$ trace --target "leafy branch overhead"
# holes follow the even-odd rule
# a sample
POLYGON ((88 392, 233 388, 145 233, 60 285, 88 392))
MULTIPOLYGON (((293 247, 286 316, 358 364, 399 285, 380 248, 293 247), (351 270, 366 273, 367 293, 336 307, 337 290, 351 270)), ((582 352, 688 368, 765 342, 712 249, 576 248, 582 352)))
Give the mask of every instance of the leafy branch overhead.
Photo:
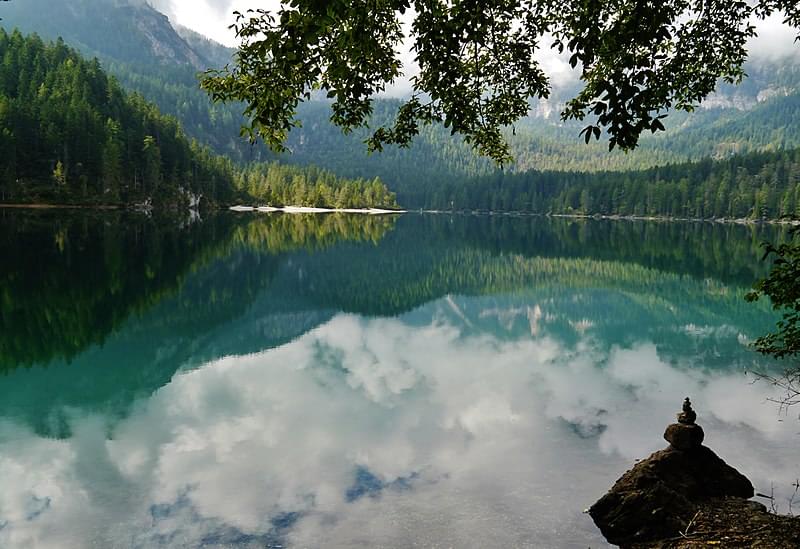
MULTIPOLYGON (((747 301, 755 301, 763 297, 768 297, 776 311, 780 311, 781 317, 774 331, 758 338, 754 344, 756 350, 766 355, 781 359, 796 359, 800 354, 800 227, 794 227, 789 233, 789 240, 777 246, 769 243, 764 244, 765 250, 764 259, 773 258, 773 266, 768 276, 755 284, 754 290, 747 295, 747 301)), ((759 377, 786 391, 785 396, 776 400, 783 407, 800 404, 800 366, 795 364, 778 376, 755 373, 759 377)))
POLYGON ((399 52, 410 43, 419 69, 411 78, 412 95, 399 109, 394 124, 373 129, 367 148, 379 152, 385 144, 408 145, 424 124, 440 123, 465 139, 476 151, 501 163, 511 160, 510 151, 501 131, 528 114, 530 99, 548 97, 552 86, 535 55, 539 50, 553 48, 566 55, 581 77, 583 89, 567 103, 561 115, 564 120, 587 121, 582 133, 586 141, 608 134, 609 148, 633 149, 642 133, 663 131, 662 121, 669 109, 692 110, 713 90, 719 79, 734 83, 742 80, 747 40, 756 34, 753 21, 780 11, 789 25, 800 28, 800 7, 793 0, 585 0, 570 2, 549 0, 290 0, 275 14, 261 9, 238 15, 233 27, 242 43, 232 67, 206 73, 202 85, 217 101, 244 101, 250 124, 244 131, 252 139, 260 137, 275 150, 282 150, 289 131, 300 123, 295 119, 298 105, 320 90, 332 101, 332 121, 346 132, 368 125, 374 97, 404 74, 399 52))
POLYGON ((754 344, 758 351, 778 358, 795 357, 800 355, 800 275, 800 227, 796 227, 790 231, 791 240, 778 246, 768 243, 764 243, 765 251, 764 259, 773 256, 774 262, 769 276, 755 284, 754 291, 747 295, 748 301, 755 301, 764 296, 769 297, 774 308, 782 313, 782 318, 778 321, 776 331, 761 337, 754 344))

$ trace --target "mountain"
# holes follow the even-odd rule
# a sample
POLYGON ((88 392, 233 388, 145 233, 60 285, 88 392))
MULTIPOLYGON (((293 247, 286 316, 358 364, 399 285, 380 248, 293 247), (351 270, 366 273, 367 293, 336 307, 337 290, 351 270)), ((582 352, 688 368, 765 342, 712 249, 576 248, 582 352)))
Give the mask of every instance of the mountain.
POLYGON ((510 137, 517 160, 511 171, 519 172, 529 170, 570 171, 623 171, 644 169, 678 162, 695 161, 710 157, 720 159, 736 154, 799 147, 800 143, 800 131, 796 125, 800 120, 800 91, 792 91, 785 95, 777 95, 752 104, 748 108, 718 107, 703 108, 690 115, 683 113, 672 113, 666 120, 667 131, 652 135, 643 135, 636 150, 628 152, 617 150, 609 151, 605 141, 593 141, 587 144, 575 138, 583 124, 571 123, 558 124, 541 119, 529 119, 522 122, 515 135, 510 137))
POLYGON ((113 78, 108 78, 96 59, 87 61, 61 41, 46 44, 36 34, 25 38, 18 30, 9 35, 0 28, 0 202, 26 202, 112 204, 150 203, 172 207, 201 200, 215 204, 227 204, 235 199, 250 200, 277 206, 290 204, 315 206, 364 207, 396 206, 393 196, 379 180, 348 180, 312 167, 283 166, 275 164, 254 164, 238 170, 229 159, 216 155, 187 138, 177 119, 162 114, 139 95, 124 92, 113 78))
POLYGON ((230 161, 213 155, 187 138, 174 118, 165 116, 139 96, 125 93, 116 81, 108 78, 96 60, 87 61, 61 41, 45 44, 36 34, 25 38, 19 31, 9 34, 0 28, 0 184, 0 201, 20 201, 130 203, 150 200, 171 205, 190 200, 189 195, 201 195, 211 202, 228 202, 233 196, 234 173, 230 161))
MULTIPOLYGON (((440 126, 427 127, 409 148, 389 147, 381 154, 368 155, 364 144, 368 129, 345 135, 329 122, 330 105, 322 100, 301 104, 297 113, 304 126, 291 131, 287 144, 290 153, 277 156, 261 145, 251 145, 240 136, 243 104, 214 105, 198 86, 197 75, 203 68, 224 66, 234 52, 190 30, 171 23, 168 18, 141 0, 76 0, 51 7, 49 0, 32 0, 4 5, 4 26, 19 26, 50 38, 60 35, 69 43, 98 58, 124 88, 139 92, 163 112, 177 117, 188 136, 239 163, 275 160, 300 165, 318 165, 346 178, 378 178, 389 185, 405 207, 442 206, 442 192, 435 196, 443 185, 458 187, 475 178, 500 177, 501 173, 634 171, 709 158, 722 160, 738 154, 800 148, 800 54, 750 61, 745 68, 750 77, 739 86, 722 85, 695 114, 673 113, 667 120, 667 132, 644 137, 633 152, 609 151, 604 141, 585 144, 577 137, 583 123, 560 121, 558 115, 565 101, 577 91, 578 82, 559 87, 548 101, 533 104, 532 115, 507 132, 517 162, 503 170, 477 155, 459 138, 440 126), (43 9, 55 16, 42 18, 43 9)), ((399 101, 394 99, 376 100, 371 128, 392 122, 399 101)))
MULTIPOLYGON (((545 120, 533 118, 522 121, 514 132, 507 132, 517 162, 502 170, 485 159, 477 157, 467 145, 442 127, 426 127, 409 148, 388 147, 381 154, 367 155, 363 142, 369 130, 358 130, 346 136, 326 119, 329 106, 319 101, 302 105, 298 112, 304 127, 290 132, 287 146, 291 152, 286 161, 302 164, 314 163, 347 177, 379 177, 397 193, 399 201, 408 207, 450 207, 440 199, 430 200, 446 186, 460 188, 460 194, 471 194, 471 180, 532 172, 550 172, 554 178, 558 172, 629 172, 688 162, 699 162, 706 158, 724 160, 736 155, 800 148, 800 92, 784 96, 776 96, 756 104, 747 110, 728 108, 705 109, 692 116, 678 113, 670 117, 668 131, 643 138, 638 148, 632 152, 609 151, 604 141, 587 144, 577 138, 580 126, 574 123, 557 125, 545 120)), ((384 100, 376 103, 372 126, 390 122, 393 110, 400 104, 397 100, 384 100)), ((455 200, 454 207, 467 207, 468 202, 455 200)))
POLYGON ((156 104, 162 113, 174 116, 180 121, 187 135, 236 161, 259 161, 275 158, 262 147, 253 147, 239 135, 242 121, 242 105, 214 105, 205 92, 199 89, 197 75, 208 68, 225 66, 234 52, 188 29, 172 25, 167 17, 142 0, 72 0, 68 2, 53 2, 49 0, 25 0, 3 4, 3 18, 0 25, 8 31, 18 28, 25 33, 35 32, 45 39, 54 40, 60 37, 87 57, 97 57, 103 66, 125 89, 141 93, 147 100, 156 104))
POLYGON ((234 54, 236 50, 222 45, 205 36, 179 24, 173 23, 172 25, 179 36, 197 53, 207 60, 205 68, 212 67, 222 67, 231 62, 234 54))
POLYGON ((647 169, 622 172, 598 172, 532 171, 511 174, 497 173, 467 181, 446 183, 431 190, 422 200, 431 207, 446 210, 453 209, 523 211, 544 214, 564 214, 674 217, 685 219, 777 219, 791 216, 800 217, 800 148, 742 154, 716 160, 708 158, 695 162, 665 165, 647 169))
POLYGON ((26 0, 11 2, 3 6, 3 24, 7 29, 16 27, 25 33, 35 32, 46 38, 54 39, 60 37, 88 57, 112 58, 118 61, 137 64, 187 65, 200 72, 213 65, 212 60, 207 57, 208 51, 202 52, 197 50, 178 34, 165 15, 159 12, 142 0, 72 0, 60 2, 49 0, 26 0))

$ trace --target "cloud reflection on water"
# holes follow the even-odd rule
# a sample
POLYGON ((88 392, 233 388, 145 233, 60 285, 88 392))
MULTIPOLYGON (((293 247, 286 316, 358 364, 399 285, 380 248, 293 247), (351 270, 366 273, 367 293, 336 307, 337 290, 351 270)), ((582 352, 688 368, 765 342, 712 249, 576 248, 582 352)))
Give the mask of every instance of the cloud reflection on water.
POLYGON ((603 349, 587 334, 571 349, 546 336, 506 341, 485 333, 467 333, 449 321, 411 327, 400 319, 369 319, 341 314, 291 343, 253 355, 226 358, 178 375, 119 423, 73 411, 73 438, 48 441, 19 424, 0 423, 0 544, 4 547, 140 547, 213 545, 314 547, 447 546, 462 547, 569 547, 601 544, 599 534, 581 511, 599 497, 633 460, 665 445, 660 436, 687 393, 693 397, 710 446, 747 474, 762 491, 789 485, 798 472, 785 447, 796 444, 794 418, 779 423, 774 405, 762 404, 770 389, 763 384, 750 385, 740 373, 700 370, 660 357, 654 344, 645 341, 630 348, 603 349))

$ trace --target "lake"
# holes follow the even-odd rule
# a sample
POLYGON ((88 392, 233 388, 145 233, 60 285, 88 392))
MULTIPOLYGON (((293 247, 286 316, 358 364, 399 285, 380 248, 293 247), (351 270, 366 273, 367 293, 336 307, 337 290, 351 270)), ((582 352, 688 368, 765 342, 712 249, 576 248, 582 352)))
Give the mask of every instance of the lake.
POLYGON ((584 511, 635 461, 666 445, 661 436, 687 395, 692 397, 709 446, 750 478, 759 492, 776 493, 776 504, 785 512, 798 474, 796 411, 783 414, 768 399, 775 391, 746 373, 779 368, 752 352, 747 345, 777 320, 767 303, 746 304, 744 294, 769 269, 761 260, 760 241, 782 239, 783 229, 765 226, 416 214, 394 217, 229 214, 179 220, 115 213, 0 210, 0 546, 5 548, 296 547, 491 547, 594 548, 607 546, 584 511))

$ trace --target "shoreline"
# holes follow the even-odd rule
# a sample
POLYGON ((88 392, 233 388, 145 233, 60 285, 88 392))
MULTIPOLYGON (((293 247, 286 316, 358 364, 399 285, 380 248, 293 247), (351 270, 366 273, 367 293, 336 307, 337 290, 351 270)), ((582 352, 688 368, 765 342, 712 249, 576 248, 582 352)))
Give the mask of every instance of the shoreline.
MULTIPOLYGON (((234 205, 234 206, 217 206, 217 210, 226 210, 239 213, 245 212, 301 214, 343 213, 352 214, 381 215, 415 213, 439 215, 473 215, 484 216, 529 217, 623 221, 670 222, 691 223, 709 223, 747 225, 758 225, 762 224, 775 225, 800 226, 800 220, 794 219, 767 218, 763 219, 739 218, 692 218, 661 216, 647 216, 604 214, 548 214, 518 211, 469 210, 403 209, 367 208, 328 208, 322 207, 288 206, 283 207, 234 205)), ((0 203, 0 209, 67 210, 71 209, 108 211, 136 209, 136 207, 122 204, 60 204, 38 203, 0 203)))
POLYGON ((473 215, 519 217, 532 217, 597 220, 626 221, 668 222, 695 223, 709 223, 751 225, 766 224, 800 226, 800 220, 796 219, 767 218, 763 219, 737 218, 690 218, 663 216, 642 216, 609 214, 594 214, 590 215, 578 214, 549 214, 518 211, 461 210, 432 210, 420 209, 413 211, 426 214, 473 215))
POLYGON ((627 220, 636 221, 667 222, 685 222, 708 223, 733 224, 746 225, 766 224, 785 225, 800 225, 800 220, 792 219, 771 219, 729 218, 686 218, 663 216, 633 216, 611 215, 591 215, 569 214, 549 214, 548 217, 574 218, 581 219, 627 220))
POLYGON ((358 214, 377 215, 400 214, 408 213, 407 210, 397 210, 377 208, 332 208, 293 206, 278 207, 266 206, 255 207, 251 206, 236 205, 228 208, 229 211, 238 212, 250 212, 273 213, 278 212, 290 214, 309 213, 313 214, 324 213, 341 213, 358 214))
POLYGON ((57 204, 35 203, 28 204, 22 203, 18 203, 10 204, 0 203, 0 208, 13 209, 81 209, 104 210, 116 210, 123 209, 122 205, 102 204, 57 204))

